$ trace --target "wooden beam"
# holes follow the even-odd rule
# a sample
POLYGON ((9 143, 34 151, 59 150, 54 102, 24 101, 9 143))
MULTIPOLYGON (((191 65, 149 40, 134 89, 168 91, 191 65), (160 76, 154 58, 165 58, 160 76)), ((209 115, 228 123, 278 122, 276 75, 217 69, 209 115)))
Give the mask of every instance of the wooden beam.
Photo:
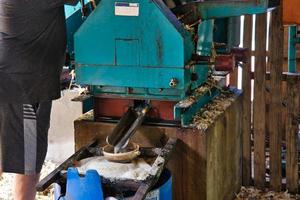
POLYGON ((251 181, 251 58, 250 54, 252 39, 252 15, 247 15, 246 17, 245 15, 244 30, 244 47, 249 48, 248 56, 247 57, 247 61, 244 66, 243 69, 242 79, 243 97, 243 120, 242 124, 243 144, 243 185, 245 186, 249 186, 251 181))
POLYGON ((238 68, 234 68, 234 69, 230 74, 230 86, 235 87, 237 87, 238 83, 237 85, 238 81, 238 68))
MULTIPOLYGON (((287 81, 287 77, 288 77, 290 73, 288 72, 283 72, 281 75, 281 81, 287 81)), ((267 81, 271 79, 271 75, 270 72, 266 72, 265 78, 267 81)), ((251 75, 250 76, 252 80, 253 80, 255 76, 253 71, 252 73, 251 71, 251 75)), ((300 75, 300 73, 294 73, 299 75, 300 75)))
POLYGON ((270 188, 276 191, 281 191, 281 184, 282 180, 281 173, 282 170, 281 165, 281 159, 282 127, 283 123, 281 123, 282 115, 282 100, 281 89, 282 83, 281 81, 283 61, 283 47, 284 33, 282 21, 282 7, 279 7, 271 12, 270 35, 270 86, 270 91, 271 95, 270 102, 270 107, 268 119, 269 121, 270 153, 270 188))
POLYGON ((286 157, 286 170, 287 188, 289 192, 298 193, 298 183, 299 179, 298 174, 298 146, 299 118, 299 110, 300 104, 299 100, 300 100, 299 90, 300 86, 299 82, 300 76, 290 74, 287 78, 287 88, 288 98, 287 103, 288 111, 288 115, 286 127, 286 148, 287 152, 286 157))
MULTIPOLYGON (((258 54, 256 51, 252 51, 250 52, 251 56, 252 56, 256 57, 258 54)), ((269 57, 270 55, 270 51, 266 51, 266 56, 269 57)), ((245 32, 245 34, 246 34, 246 33, 245 32)))
POLYGON ((266 120, 265 115, 266 111, 265 98, 265 92, 266 88, 265 85, 266 63, 266 37, 267 29, 266 31, 267 23, 267 17, 265 13, 256 15, 256 41, 255 45, 257 53, 255 61, 255 68, 254 91, 254 110, 253 114, 254 142, 254 183, 257 187, 262 188, 265 186, 265 169, 266 171, 265 162, 265 144, 266 120))

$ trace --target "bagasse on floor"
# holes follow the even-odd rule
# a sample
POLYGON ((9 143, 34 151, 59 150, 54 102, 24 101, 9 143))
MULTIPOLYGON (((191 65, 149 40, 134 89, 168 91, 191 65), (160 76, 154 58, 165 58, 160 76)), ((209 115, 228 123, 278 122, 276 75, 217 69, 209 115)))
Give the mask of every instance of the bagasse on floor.
POLYGON ((269 191, 262 191, 252 187, 245 188, 247 187, 242 187, 240 192, 237 196, 235 200, 300 200, 300 196, 298 195, 292 195, 287 192, 275 193, 277 192, 269 191))
MULTIPOLYGON (((4 174, 0 179, 0 189, 1 187, 0 194, 0 200, 13 200, 12 193, 13 179, 13 175, 11 174, 4 174)), ((57 165, 50 161, 46 161, 44 164, 41 174, 41 178, 47 175, 53 170, 54 170, 56 166, 57 165)), ((53 198, 53 189, 49 189, 42 193, 38 193, 36 197, 36 200, 52 200, 53 198)))

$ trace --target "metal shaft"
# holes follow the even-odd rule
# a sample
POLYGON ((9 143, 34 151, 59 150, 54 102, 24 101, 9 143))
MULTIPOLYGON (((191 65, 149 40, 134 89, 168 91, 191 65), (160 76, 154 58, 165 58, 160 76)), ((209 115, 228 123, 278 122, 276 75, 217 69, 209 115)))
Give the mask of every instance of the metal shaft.
POLYGON ((144 121, 146 114, 151 106, 147 102, 143 107, 139 107, 135 109, 131 108, 130 107, 124 116, 123 116, 118 124, 111 134, 107 137, 107 143, 113 146, 114 146, 114 150, 116 154, 117 153, 122 149, 126 147, 128 143, 128 141, 134 134, 144 121))
POLYGON ((129 108, 125 114, 124 114, 111 134, 107 136, 106 141, 109 145, 114 146, 115 146, 119 143, 123 136, 130 128, 131 124, 133 124, 136 119, 136 114, 133 108, 129 108))

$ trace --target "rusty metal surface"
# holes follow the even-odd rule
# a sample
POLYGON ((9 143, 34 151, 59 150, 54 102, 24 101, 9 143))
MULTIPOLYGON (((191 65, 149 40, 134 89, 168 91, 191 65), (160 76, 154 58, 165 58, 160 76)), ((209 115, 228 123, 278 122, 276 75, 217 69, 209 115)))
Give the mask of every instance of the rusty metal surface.
POLYGON ((300 24, 300 1, 298 0, 284 0, 283 3, 283 23, 286 24, 300 24))
POLYGON ((230 54, 231 55, 218 55, 216 56, 215 65, 215 69, 218 71, 233 71, 236 64, 235 58, 234 56, 230 54))
POLYGON ((94 109, 95 119, 96 119, 101 116, 102 117, 112 117, 119 118, 123 116, 124 114, 128 109, 128 108, 134 104, 134 100, 130 99, 124 99, 104 98, 99 98, 95 97, 94 100, 95 104, 94 105, 94 109))
POLYGON ((243 48, 235 47, 231 49, 231 54, 233 54, 235 58, 236 62, 245 62, 243 63, 247 62, 247 61, 249 50, 248 48, 243 48))
MULTIPOLYGON (((121 118, 128 109, 130 106, 134 105, 134 100, 132 99, 121 99, 103 98, 99 98, 99 97, 94 99, 95 101, 94 111, 95 117, 96 120, 103 119, 103 117, 117 118, 121 118)), ((147 117, 151 119, 159 120, 163 120, 170 121, 174 120, 173 108, 177 102, 175 101, 158 101, 152 100, 151 103, 151 108, 149 112, 147 117)))

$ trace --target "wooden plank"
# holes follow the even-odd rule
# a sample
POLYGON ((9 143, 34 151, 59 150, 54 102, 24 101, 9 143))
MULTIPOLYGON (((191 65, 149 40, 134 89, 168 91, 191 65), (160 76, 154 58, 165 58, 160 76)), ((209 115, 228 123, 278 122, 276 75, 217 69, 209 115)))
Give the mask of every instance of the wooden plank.
POLYGON ((288 101, 287 99, 288 114, 286 132, 286 148, 287 152, 286 157, 286 169, 287 189, 291 192, 298 193, 298 183, 299 179, 298 174, 298 141, 299 123, 298 118, 299 120, 299 111, 300 110, 296 109, 300 107, 299 97, 300 99, 299 91, 300 87, 299 86, 299 76, 290 75, 287 81, 287 85, 288 101))
MULTIPOLYGON (((255 57, 259 54, 254 50, 252 50, 250 53, 250 55, 255 57)), ((270 55, 270 51, 266 51, 266 56, 269 57, 270 55)))
POLYGON ((263 188, 265 185, 265 137, 266 125, 265 120, 266 122, 265 115, 266 111, 265 100, 265 85, 266 63, 266 28, 267 24, 266 22, 267 18, 265 13, 263 14, 256 15, 256 43, 255 47, 257 54, 255 61, 255 68, 254 91, 254 107, 253 105, 254 111, 253 115, 254 141, 254 182, 257 187, 263 188))
MULTIPOLYGON (((281 81, 286 81, 287 79, 288 74, 289 76, 289 72, 283 72, 281 76, 281 81)), ((271 75, 270 72, 266 72, 266 80, 270 80, 271 79, 271 75)), ((251 79, 254 79, 254 74, 255 73, 251 72, 251 79)), ((300 75, 300 73, 295 73, 298 74, 300 75)))
MULTIPOLYGON (((208 131, 206 134, 206 146, 207 152, 206 157, 207 169, 206 182, 207 200, 225 199, 224 200, 234 199, 235 195, 233 194, 239 192, 242 181, 241 179, 242 173, 242 167, 235 167, 238 166, 242 166, 242 143, 241 124, 241 120, 236 120, 242 118, 242 112, 236 112, 237 109, 242 108, 242 101, 234 102, 234 105, 221 116, 208 131)), ((194 180, 195 178, 190 177, 190 180, 194 180)))
POLYGON ((234 68, 234 69, 230 74, 230 86, 235 87, 237 87, 238 77, 238 68, 234 68))
MULTIPOLYGON (((247 60, 243 67, 242 81, 243 95, 243 117, 242 121, 243 145, 243 181, 242 181, 244 186, 249 186, 251 181, 251 76, 250 78, 251 72, 251 60, 250 53, 248 53, 247 60)), ((252 35, 252 15, 247 15, 249 16, 245 16, 244 29, 244 47, 249 48, 249 52, 251 51, 252 35)))
POLYGON ((168 168, 172 171, 174 184, 173 189, 173 200, 207 200, 207 179, 206 179, 208 170, 207 167, 207 133, 202 133, 196 130, 186 129, 177 129, 171 128, 166 130, 166 134, 169 136, 175 134, 178 138, 180 140, 177 151, 173 154, 174 158, 169 161, 168 168))
POLYGON ((283 58, 283 49, 284 31, 282 21, 282 7, 279 7, 271 12, 270 33, 270 90, 271 94, 270 103, 269 107, 270 107, 268 119, 270 124, 269 128, 270 146, 270 188, 276 191, 281 191, 281 184, 282 180, 281 173, 282 170, 281 165, 281 160, 282 128, 283 124, 281 120, 282 116, 282 101, 281 88, 282 84, 281 79, 282 74, 283 58))

